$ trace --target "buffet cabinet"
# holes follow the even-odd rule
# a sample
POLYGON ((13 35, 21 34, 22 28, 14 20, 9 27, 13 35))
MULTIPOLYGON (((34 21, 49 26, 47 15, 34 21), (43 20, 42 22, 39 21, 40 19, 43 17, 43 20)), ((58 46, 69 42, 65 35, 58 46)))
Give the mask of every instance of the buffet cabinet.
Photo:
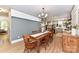
POLYGON ((63 52, 74 53, 78 52, 78 47, 79 43, 78 45, 79 38, 71 35, 66 34, 68 35, 63 35, 63 41, 62 39, 63 43, 63 52))

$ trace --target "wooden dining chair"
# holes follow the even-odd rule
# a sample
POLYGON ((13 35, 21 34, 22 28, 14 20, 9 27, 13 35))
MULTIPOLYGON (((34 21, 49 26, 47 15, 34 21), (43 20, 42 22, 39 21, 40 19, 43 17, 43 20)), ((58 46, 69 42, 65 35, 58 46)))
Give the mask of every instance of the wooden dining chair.
POLYGON ((49 43, 49 35, 46 33, 44 37, 41 41, 41 46, 44 46, 46 52, 46 50, 47 44, 49 47, 48 41, 49 43))
POLYGON ((25 47, 24 52, 26 52, 26 51, 31 52, 34 48, 36 51, 37 45, 37 43, 36 38, 32 37, 29 35, 23 35, 24 43, 25 43, 25 47), (29 50, 30 51, 28 51, 28 50, 29 50))
POLYGON ((49 32, 49 42, 52 42, 53 38, 53 32, 49 32))

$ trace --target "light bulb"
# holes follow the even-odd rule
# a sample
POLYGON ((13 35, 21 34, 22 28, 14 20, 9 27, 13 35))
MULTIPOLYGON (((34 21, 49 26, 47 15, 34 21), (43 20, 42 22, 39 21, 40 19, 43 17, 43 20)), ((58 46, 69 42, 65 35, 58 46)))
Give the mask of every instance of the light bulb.
POLYGON ((43 16, 44 14, 45 13, 40 14, 43 16))
POLYGON ((49 14, 45 14, 45 17, 49 16, 47 15, 49 14))
POLYGON ((38 17, 41 17, 39 13, 38 17))

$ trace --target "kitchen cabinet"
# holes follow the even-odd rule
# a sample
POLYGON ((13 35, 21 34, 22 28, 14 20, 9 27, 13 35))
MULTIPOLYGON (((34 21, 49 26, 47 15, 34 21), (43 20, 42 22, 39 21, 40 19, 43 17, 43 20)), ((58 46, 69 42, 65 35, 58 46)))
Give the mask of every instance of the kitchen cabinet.
POLYGON ((63 46, 63 50, 64 52, 73 53, 78 52, 78 47, 79 43, 78 45, 79 38, 75 36, 70 35, 66 34, 68 35, 63 35, 63 41, 62 39, 63 44, 62 48, 63 46))

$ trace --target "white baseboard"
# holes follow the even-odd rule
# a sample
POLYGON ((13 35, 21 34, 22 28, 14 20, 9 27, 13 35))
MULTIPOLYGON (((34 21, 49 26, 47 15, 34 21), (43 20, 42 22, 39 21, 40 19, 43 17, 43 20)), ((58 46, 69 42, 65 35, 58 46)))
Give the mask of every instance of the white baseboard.
POLYGON ((23 38, 19 38, 21 39, 16 39, 18 40, 11 41, 11 45, 12 44, 19 42, 23 40, 23 38))

